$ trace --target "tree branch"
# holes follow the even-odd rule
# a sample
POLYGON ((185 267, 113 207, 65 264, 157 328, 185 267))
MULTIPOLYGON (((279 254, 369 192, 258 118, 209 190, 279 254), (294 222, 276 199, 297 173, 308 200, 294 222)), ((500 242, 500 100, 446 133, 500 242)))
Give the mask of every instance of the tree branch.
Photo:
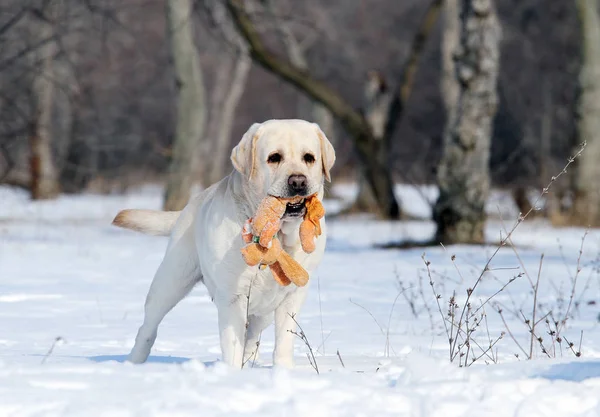
POLYGON ((0 35, 2 35, 18 23, 25 15, 27 13, 28 9, 27 7, 22 7, 19 11, 12 16, 4 25, 0 27, 0 35))
POLYGON ((404 66, 400 77, 400 81, 397 87, 392 101, 390 105, 385 129, 384 140, 390 140, 404 112, 405 105, 409 98, 413 87, 418 66, 418 62, 423 53, 427 41, 438 19, 444 0, 432 0, 420 23, 417 31, 412 41, 409 55, 404 66))

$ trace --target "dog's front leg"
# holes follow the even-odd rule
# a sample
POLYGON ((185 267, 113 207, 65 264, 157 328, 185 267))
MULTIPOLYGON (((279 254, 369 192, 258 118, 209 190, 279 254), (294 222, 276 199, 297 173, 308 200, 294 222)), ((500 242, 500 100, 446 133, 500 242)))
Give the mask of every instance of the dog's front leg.
POLYGON ((258 361, 259 353, 259 341, 262 331, 273 322, 273 314, 262 316, 250 316, 246 335, 246 339, 244 353, 244 366, 252 365, 258 361))
POLYGON ((232 299, 223 298, 217 303, 218 313, 218 318, 222 356, 223 361, 229 365, 236 368, 241 368, 243 359, 245 340, 246 310, 246 297, 236 296, 232 299))
POLYGON ((297 328, 296 322, 297 318, 296 316, 305 300, 307 292, 308 285, 297 288, 294 292, 290 293, 275 310, 275 346, 273 356, 273 365, 289 368, 294 367, 293 351, 294 341, 297 336, 293 333, 297 328))

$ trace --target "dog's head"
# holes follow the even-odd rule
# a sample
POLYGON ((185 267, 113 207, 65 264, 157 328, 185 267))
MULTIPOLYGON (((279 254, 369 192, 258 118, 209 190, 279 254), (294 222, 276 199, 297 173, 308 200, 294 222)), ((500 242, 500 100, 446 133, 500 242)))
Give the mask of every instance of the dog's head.
MULTIPOLYGON (((263 198, 269 195, 286 198, 310 196, 321 191, 325 180, 330 181, 330 171, 335 161, 335 153, 332 145, 317 124, 301 120, 271 120, 266 122, 252 125, 232 152, 231 160, 236 170, 245 177, 255 191, 263 198)), ((288 205, 287 217, 298 217, 304 214, 304 205, 302 201, 295 205, 288 205)))

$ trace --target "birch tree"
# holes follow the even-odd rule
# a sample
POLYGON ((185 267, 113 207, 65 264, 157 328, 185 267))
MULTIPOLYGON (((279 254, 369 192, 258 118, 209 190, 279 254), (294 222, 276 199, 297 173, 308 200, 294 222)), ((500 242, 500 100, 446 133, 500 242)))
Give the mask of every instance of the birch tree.
POLYGON ((204 131, 206 118, 205 91, 198 53, 193 40, 193 33, 191 13, 191 0, 167 0, 166 11, 167 27, 170 50, 175 71, 175 79, 177 102, 177 115, 174 140, 173 144, 165 194, 164 210, 180 210, 187 204, 193 182, 192 174, 194 170, 194 155, 198 150, 204 131))
POLYGON ((52 0, 33 12, 33 17, 30 24, 34 34, 35 43, 49 40, 35 50, 33 67, 36 68, 32 81, 33 119, 30 136, 30 190, 32 199, 50 199, 55 197, 60 193, 59 174, 55 164, 52 146, 53 140, 52 117, 54 90, 54 60, 58 49, 56 39, 50 40, 53 36, 57 36, 54 29, 55 22, 62 0, 52 0))
POLYGON ((457 53, 460 39, 460 31, 459 0, 445 0, 444 8, 443 31, 441 43, 442 63, 441 91, 446 113, 447 125, 449 124, 455 112, 458 101, 459 89, 459 85, 456 80, 456 75, 455 54, 457 53))
POLYGON ((232 131, 237 108, 245 89, 252 62, 248 52, 248 48, 245 41, 237 32, 231 21, 223 4, 218 1, 207 3, 209 12, 211 13, 214 25, 218 27, 222 33, 226 42, 234 48, 234 55, 232 69, 218 70, 224 74, 217 74, 218 85, 214 89, 223 97, 213 109, 214 113, 211 117, 213 139, 211 143, 211 160, 208 165, 209 171, 207 175, 209 183, 213 183, 221 179, 230 165, 228 161, 230 152, 232 131))
POLYGON ((579 143, 587 142, 586 148, 578 160, 576 167, 574 179, 574 188, 575 194, 572 217, 572 223, 587 226, 600 227, 600 19, 598 13, 598 5, 596 0, 577 0, 576 4, 580 18, 582 45, 581 43, 582 63, 579 79, 580 93, 578 106, 577 137, 579 143))
POLYGON ((434 219, 437 225, 436 240, 445 244, 462 243, 480 243, 484 241, 484 228, 486 219, 485 204, 489 194, 490 183, 489 162, 493 120, 497 109, 497 82, 499 70, 499 47, 501 32, 493 0, 460 0, 460 36, 458 46, 453 58, 455 65, 454 75, 458 93, 454 110, 450 110, 444 140, 443 154, 438 169, 437 181, 439 188, 439 197, 434 208, 434 219))

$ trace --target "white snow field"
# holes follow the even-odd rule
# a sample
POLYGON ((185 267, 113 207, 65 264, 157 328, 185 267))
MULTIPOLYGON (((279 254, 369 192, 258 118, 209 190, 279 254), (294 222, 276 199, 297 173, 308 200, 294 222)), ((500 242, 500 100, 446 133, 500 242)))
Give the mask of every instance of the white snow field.
MULTIPOLYGON (((260 361, 235 371, 220 363, 216 311, 203 287, 199 286, 165 318, 148 364, 134 365, 124 362, 141 321, 145 296, 168 239, 145 236, 110 226, 111 218, 122 208, 159 208, 161 188, 147 186, 123 196, 64 196, 55 201, 32 203, 23 191, 0 186, 0 416, 445 416, 600 416, 600 230, 554 229, 542 220, 530 219, 521 224, 513 236, 514 250, 507 245, 498 252, 470 299, 474 317, 486 316, 473 333, 467 354, 449 363, 449 345, 442 318, 447 316, 449 298, 455 290, 458 320, 468 293, 496 247, 503 228, 497 206, 510 229, 517 215, 502 193, 493 193, 488 210, 496 214, 487 227, 488 246, 423 247, 384 250, 380 245, 406 240, 427 239, 435 229, 430 221, 380 222, 365 216, 330 218, 328 249, 317 275, 312 278, 310 295, 298 319, 315 354, 319 375, 307 361, 307 346, 299 339, 296 344, 296 369, 284 370, 271 368, 272 327, 262 334, 260 361), (533 292, 529 280, 537 281, 541 255, 544 254, 537 295, 536 330, 547 355, 535 340, 532 347, 527 323, 532 323, 533 292), (421 254, 425 253, 442 313, 438 309, 421 254), (561 343, 547 333, 555 327, 554 321, 559 322, 561 343), (511 277, 522 275, 486 303, 511 277), (511 331, 489 349, 506 327, 511 331), (471 364, 471 358, 479 358, 470 367, 459 367, 458 362, 471 364), (526 360, 531 349, 535 360, 526 360)), ((435 198, 434 188, 416 189, 404 186, 397 189, 409 213, 427 217, 429 208, 421 196, 435 198)), ((345 186, 333 190, 350 200, 355 189, 345 186)), ((330 213, 341 207, 342 201, 326 201, 330 213)))

